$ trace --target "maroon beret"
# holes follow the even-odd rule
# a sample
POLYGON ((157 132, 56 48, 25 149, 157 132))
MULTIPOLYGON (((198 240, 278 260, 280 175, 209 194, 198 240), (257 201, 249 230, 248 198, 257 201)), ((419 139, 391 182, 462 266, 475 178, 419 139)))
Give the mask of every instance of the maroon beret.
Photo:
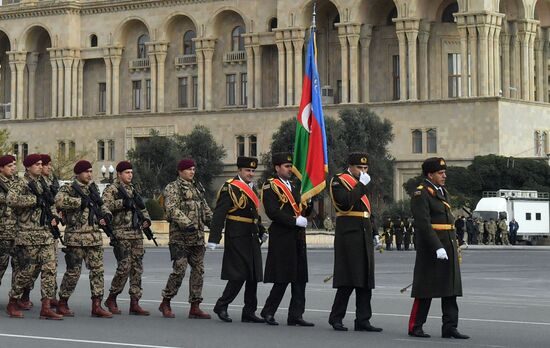
POLYGON ((190 158, 185 158, 187 159, 182 159, 178 164, 178 171, 180 171, 188 169, 196 166, 196 164, 194 160, 190 158))
POLYGON ((42 163, 43 165, 47 165, 47 164, 51 163, 52 160, 49 154, 41 154, 42 163))
POLYGON ((10 155, 5 155, 0 157, 0 167, 3 167, 16 161, 16 159, 14 156, 10 155))
POLYGON ((120 173, 126 170, 132 169, 132 164, 128 161, 122 161, 118 163, 116 167, 116 171, 120 173))
POLYGON ((77 162, 74 167, 74 173, 78 175, 85 171, 92 168, 92 164, 88 161, 84 160, 81 160, 77 162))
POLYGON ((42 158, 40 154, 30 154, 24 159, 23 163, 25 168, 31 167, 33 165, 42 160, 42 158))

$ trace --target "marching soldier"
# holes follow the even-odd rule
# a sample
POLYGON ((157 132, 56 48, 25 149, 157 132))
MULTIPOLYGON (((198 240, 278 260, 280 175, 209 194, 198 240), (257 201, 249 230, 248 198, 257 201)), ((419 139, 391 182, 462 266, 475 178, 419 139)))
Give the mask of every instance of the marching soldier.
POLYGON ((404 232, 403 236, 404 248, 405 251, 408 251, 412 240, 413 228, 413 226, 410 220, 406 217, 403 219, 404 225, 404 232))
POLYGON ((393 230, 393 222, 392 222, 390 217, 387 217, 385 222, 384 223, 383 227, 384 231, 384 238, 387 252, 392 250, 393 230))
POLYGON ((204 227, 211 224, 212 212, 206 201, 204 187, 195 179, 196 165, 194 159, 182 159, 178 165, 178 179, 168 184, 164 191, 166 215, 170 225, 169 243, 171 259, 173 263, 173 270, 169 277, 165 288, 162 292, 163 300, 159 308, 165 318, 174 318, 175 316, 171 310, 170 301, 177 293, 182 283, 188 263, 191 267, 191 272, 189 280, 189 302, 191 306, 188 317, 195 319, 211 319, 210 315, 201 310, 200 305, 203 299, 202 294, 204 271, 204 258, 205 254, 204 227))
POLYGON ((393 224, 393 232, 395 236, 396 244, 396 249, 401 252, 401 248, 403 241, 404 227, 404 223, 401 218, 397 215, 393 224))
POLYGON ((497 225, 494 219, 492 218, 490 218, 490 219, 486 226, 487 226, 487 235, 488 233, 487 244, 490 245, 495 245, 495 241, 497 229, 497 225))
POLYGON ((107 229, 112 216, 103 203, 96 185, 92 181, 92 164, 84 159, 75 164, 74 168, 75 180, 70 184, 64 185, 59 191, 55 198, 56 207, 61 211, 66 220, 66 228, 64 233, 66 270, 60 287, 57 313, 67 316, 74 316, 68 305, 68 300, 74 291, 81 274, 82 260, 88 269, 92 303, 91 316, 111 319, 112 314, 101 307, 101 302, 104 292, 103 240, 100 228, 107 229))
POLYGON ((432 157, 424 161, 422 169, 425 180, 414 193, 411 202, 411 209, 414 219, 416 238, 415 246, 417 251, 413 278, 412 297, 415 298, 410 317, 408 329, 408 335, 416 337, 431 337, 421 329, 427 318, 432 298, 441 298, 443 315, 442 338, 468 339, 469 337, 460 333, 457 329, 458 321, 458 313, 457 296, 462 296, 462 290, 458 251, 457 237, 454 228, 454 219, 448 199, 448 193, 444 186, 446 179, 446 164, 443 158, 432 157))
POLYGON ((261 238, 265 236, 265 229, 262 225, 258 213, 260 201, 254 191, 252 182, 258 162, 257 158, 245 157, 239 157, 237 160, 238 174, 223 185, 218 194, 217 202, 214 211, 208 243, 209 249, 215 249, 221 238, 222 230, 225 226, 224 251, 221 278, 228 281, 223 293, 216 303, 214 311, 223 322, 232 322, 227 312, 228 306, 236 297, 245 283, 244 305, 241 318, 242 322, 263 323, 264 319, 256 316, 257 304, 257 283, 262 281, 262 261, 260 248, 261 238))
POLYGON ((15 250, 16 226, 16 218, 12 210, 7 204, 7 197, 8 193, 16 183, 15 175, 16 167, 16 158, 10 155, 0 156, 0 285, 2 279, 9 264, 11 264, 12 271, 11 284, 13 287, 18 268, 17 259, 14 254, 15 250))
POLYGON ((42 169, 42 162, 40 154, 30 154, 23 161, 26 171, 24 178, 17 181, 7 195, 7 205, 12 208, 17 220, 16 225, 17 233, 15 241, 16 247, 15 252, 20 269, 17 273, 10 292, 10 297, 7 312, 10 317, 22 318, 23 314, 18 309, 17 300, 21 298, 25 289, 29 289, 33 282, 35 273, 41 273, 41 296, 42 306, 39 317, 45 319, 61 320, 63 317, 51 310, 50 301, 55 295, 56 263, 56 255, 51 228, 57 228, 57 217, 53 213, 50 206, 45 203, 44 192, 39 182, 42 169))
POLYGON ((129 314, 146 316, 150 314, 138 304, 142 294, 142 282, 144 250, 142 228, 148 228, 151 224, 148 212, 141 197, 132 183, 133 171, 131 163, 127 161, 121 161, 116 165, 117 180, 111 185, 106 188, 103 194, 103 200, 107 209, 113 214, 113 228, 116 239, 113 249, 117 264, 116 272, 112 280, 109 295, 104 304, 112 314, 121 314, 116 301, 117 296, 123 291, 128 278, 130 282, 129 293, 131 299, 130 303, 129 314))
POLYGON ((290 182, 292 175, 292 156, 288 153, 276 153, 271 156, 276 175, 263 185, 262 199, 266 214, 272 221, 269 231, 270 239, 264 277, 264 282, 274 284, 261 313, 267 324, 272 325, 278 325, 274 315, 290 282, 291 288, 291 299, 288 314, 287 325, 314 326, 314 324, 306 321, 302 318, 305 308, 305 289, 308 277, 305 228, 307 227, 307 221, 305 217, 311 213, 311 206, 304 209, 301 203, 300 189, 290 182))
POLYGON ((383 329, 375 327, 370 324, 370 319, 372 315, 371 303, 372 290, 375 286, 374 277, 374 242, 379 243, 378 236, 373 236, 370 218, 371 208, 367 193, 367 184, 371 181, 368 172, 367 155, 362 153, 350 153, 348 160, 349 167, 346 172, 333 176, 330 185, 330 194, 337 214, 334 245, 334 269, 333 286, 337 291, 329 318, 329 322, 336 331, 348 331, 342 322, 345 315, 350 295, 355 289, 356 299, 356 308, 355 331, 364 331, 379 332, 383 329))

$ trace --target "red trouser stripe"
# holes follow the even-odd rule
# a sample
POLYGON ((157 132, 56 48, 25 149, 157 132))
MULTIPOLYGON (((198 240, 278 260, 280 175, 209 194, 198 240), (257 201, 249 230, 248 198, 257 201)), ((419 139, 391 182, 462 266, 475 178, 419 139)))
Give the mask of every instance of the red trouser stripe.
POLYGON ((409 327, 408 332, 412 332, 415 325, 417 313, 418 312, 419 304, 420 301, 417 299, 415 299, 413 305, 410 316, 409 323, 409 327))

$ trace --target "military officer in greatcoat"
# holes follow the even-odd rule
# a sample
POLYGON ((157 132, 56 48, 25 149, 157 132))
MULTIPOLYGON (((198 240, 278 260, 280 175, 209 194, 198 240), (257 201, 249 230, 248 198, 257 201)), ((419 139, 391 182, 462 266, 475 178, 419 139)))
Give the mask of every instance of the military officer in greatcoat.
POLYGON ((338 174, 333 177, 330 184, 330 194, 337 214, 334 247, 334 269, 333 286, 337 291, 329 318, 329 322, 336 331, 348 331, 342 322, 345 315, 350 295, 355 289, 356 299, 356 308, 355 331, 364 331, 379 332, 383 329, 375 327, 370 324, 370 319, 372 315, 371 303, 372 290, 375 286, 374 277, 374 243, 379 244, 379 237, 373 235, 370 217, 372 211, 368 197, 368 191, 367 186, 371 179, 368 173, 368 159, 365 153, 351 153, 348 158, 348 169, 343 173, 338 174))
POLYGON ((433 157, 424 161, 422 169, 425 180, 415 191, 411 200, 411 210, 413 215, 416 238, 415 247, 417 251, 414 272, 412 294, 414 301, 409 321, 408 334, 415 337, 430 337, 422 328, 427 318, 432 298, 441 298, 443 315, 442 338, 468 339, 469 337, 460 333, 457 329, 458 321, 458 313, 457 296, 462 296, 462 289, 459 263, 457 238, 454 228, 454 218, 451 212, 448 193, 444 186, 446 179, 446 161, 442 158, 433 157))
POLYGON ((264 283, 273 283, 273 287, 261 313, 267 324, 272 325, 278 325, 274 315, 290 282, 291 288, 291 299, 288 312, 287 325, 314 326, 314 324, 306 321, 302 318, 305 308, 305 289, 308 278, 308 274, 305 231, 307 224, 307 217, 311 212, 311 205, 301 203, 300 187, 291 184, 292 172, 292 157, 290 153, 275 153, 272 157, 272 161, 276 174, 265 183, 262 189, 262 201, 266 213, 272 222, 268 230, 270 239, 264 277, 264 283))
POLYGON ((256 316, 257 304, 257 283, 263 280, 262 267, 262 261, 260 247, 263 238, 267 237, 258 214, 260 201, 254 189, 252 181, 254 177, 258 162, 256 158, 240 156, 237 160, 238 174, 223 185, 219 192, 213 215, 208 242, 208 249, 215 249, 221 239, 222 231, 225 227, 224 252, 222 266, 221 278, 228 281, 223 293, 217 301, 213 310, 223 322, 232 322, 227 310, 228 306, 237 296, 243 285, 245 285, 244 304, 241 318, 241 322, 263 323, 264 319, 256 316))

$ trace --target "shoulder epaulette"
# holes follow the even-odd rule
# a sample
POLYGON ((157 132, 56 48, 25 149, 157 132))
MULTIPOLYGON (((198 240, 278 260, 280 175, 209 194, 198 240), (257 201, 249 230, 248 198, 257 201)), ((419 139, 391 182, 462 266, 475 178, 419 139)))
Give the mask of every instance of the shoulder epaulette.
POLYGON ((419 190, 423 189, 424 186, 423 185, 419 185, 418 187, 417 185, 417 190, 419 190))
POLYGON ((432 196, 436 196, 436 193, 434 189, 430 187, 426 187, 429 192, 432 196))

